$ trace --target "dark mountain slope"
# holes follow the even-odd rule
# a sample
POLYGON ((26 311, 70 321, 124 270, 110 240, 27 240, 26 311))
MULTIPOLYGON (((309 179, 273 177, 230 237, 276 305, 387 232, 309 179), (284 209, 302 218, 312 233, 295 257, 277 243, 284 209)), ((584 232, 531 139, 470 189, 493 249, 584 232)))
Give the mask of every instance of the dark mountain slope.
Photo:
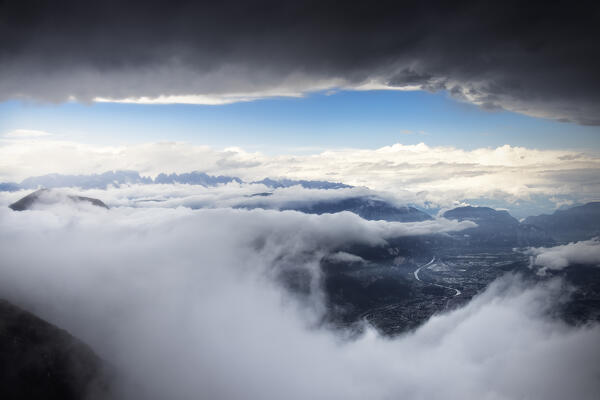
POLYGON ((354 213, 367 220, 380 220, 404 222, 412 222, 423 221, 433 219, 430 215, 413 207, 403 206, 395 206, 383 200, 365 197, 353 197, 351 198, 322 201, 306 205, 302 205, 295 207, 287 207, 283 208, 311 214, 338 213, 344 211, 349 211, 354 213))
POLYGON ((0 298, 0 398, 13 400, 22 399, 64 400, 90 398, 102 398, 108 396, 108 387, 104 377, 102 361, 88 346, 64 331, 0 298))
MULTIPOLYGON (((22 189, 36 189, 40 187, 49 188, 74 187, 85 189, 105 189, 111 185, 115 186, 137 184, 143 185, 150 184, 169 184, 178 183, 211 187, 232 182, 245 183, 242 179, 232 176, 215 176, 199 171, 184 173, 161 173, 153 179, 147 176, 142 176, 138 171, 118 170, 116 171, 108 171, 100 174, 78 175, 49 174, 41 176, 28 177, 20 183, 8 182, 0 182, 0 191, 14 191, 22 189)), ((351 188, 352 186, 336 182, 305 180, 297 180, 283 179, 275 180, 266 178, 262 180, 248 183, 262 184, 273 189, 290 187, 299 185, 307 189, 330 189, 351 188)))
POLYGON ((537 216, 526 217, 524 223, 537 227, 546 231, 559 242, 565 242, 585 240, 596 236, 600 236, 600 202, 593 202, 583 205, 563 210, 559 210, 550 215, 545 214, 537 216))
POLYGON ((544 230, 528 224, 522 224, 505 210, 497 210, 487 207, 476 207, 468 206, 464 207, 459 207, 446 212, 442 215, 448 219, 455 219, 461 221, 467 220, 474 222, 479 226, 465 230, 452 235, 461 239, 462 244, 470 246, 501 247, 530 246, 537 246, 545 244, 551 244, 552 240, 544 230))
POLYGON ((40 189, 22 198, 8 207, 15 211, 22 211, 31 209, 37 205, 58 203, 66 199, 76 202, 83 202, 92 204, 92 205, 108 209, 105 203, 98 199, 82 196, 66 195, 46 189, 40 189))

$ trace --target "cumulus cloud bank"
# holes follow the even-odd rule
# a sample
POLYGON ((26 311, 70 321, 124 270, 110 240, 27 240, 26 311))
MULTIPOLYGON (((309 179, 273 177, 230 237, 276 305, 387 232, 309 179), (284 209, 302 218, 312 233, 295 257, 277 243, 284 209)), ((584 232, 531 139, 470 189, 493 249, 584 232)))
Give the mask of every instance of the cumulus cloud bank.
POLYGON ((247 181, 259 180, 268 177, 274 178, 311 179, 334 181, 391 193, 406 203, 447 207, 468 199, 493 200, 503 203, 499 206, 511 208, 544 197, 550 206, 574 202, 587 202, 600 199, 600 187, 596 178, 600 172, 600 159, 597 154, 563 150, 539 150, 506 145, 496 148, 482 148, 468 151, 450 147, 431 147, 424 144, 412 145, 395 144, 377 149, 338 149, 311 155, 290 155, 270 156, 237 148, 229 148, 219 151, 206 146, 191 145, 186 143, 151 143, 118 147, 86 145, 80 143, 40 139, 34 140, 15 140, 0 142, 0 179, 7 181, 21 180, 27 177, 52 173, 78 174, 103 172, 107 170, 133 170, 149 176, 155 176, 162 172, 188 172, 197 170, 217 175, 237 176, 247 181))
POLYGON ((462 309, 436 316, 416 331, 393 339, 380 337, 371 329, 357 339, 348 340, 318 324, 323 308, 318 263, 322 256, 349 257, 334 250, 342 243, 352 242, 378 245, 391 236, 443 230, 444 225, 367 222, 350 213, 320 216, 289 212, 221 209, 205 210, 118 207, 108 210, 93 208, 75 210, 61 206, 17 213, 3 207, 0 211, 0 291, 7 299, 22 305, 88 342, 115 369, 114 396, 123 398, 234 399, 362 399, 411 398, 482 399, 563 398, 596 399, 599 392, 600 329, 597 325, 574 328, 548 318, 546 311, 561 294, 559 281, 527 287, 514 277, 496 283, 462 309), (307 296, 294 296, 280 284, 279 273, 293 267, 310 277, 307 296))
POLYGON ((595 238, 590 240, 575 242, 563 245, 547 248, 530 248, 527 253, 533 256, 532 263, 533 265, 541 267, 539 272, 543 274, 548 270, 560 270, 574 264, 590 265, 595 266, 600 266, 600 238, 595 238))
POLYGON ((308 91, 346 88, 358 90, 383 89, 446 91, 456 99, 474 103, 488 109, 503 108, 531 115, 591 125, 600 124, 597 71, 600 65, 596 50, 599 33, 597 21, 598 6, 585 3, 530 5, 509 2, 481 4, 469 1, 458 4, 384 1, 375 6, 327 1, 272 2, 227 1, 211 4, 183 1, 104 2, 84 5, 76 1, 62 2, 60 7, 31 1, 3 2, 0 9, 0 44, 0 100, 19 98, 52 101, 120 101, 146 103, 184 103, 221 104, 273 96, 300 96, 308 91))

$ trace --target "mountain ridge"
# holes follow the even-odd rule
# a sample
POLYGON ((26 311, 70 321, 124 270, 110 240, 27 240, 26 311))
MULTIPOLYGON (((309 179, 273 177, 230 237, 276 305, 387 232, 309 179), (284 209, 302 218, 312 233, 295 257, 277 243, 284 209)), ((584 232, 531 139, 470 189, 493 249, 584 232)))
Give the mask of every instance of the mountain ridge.
POLYGON ((294 186, 298 185, 308 189, 332 189, 349 188, 353 186, 337 182, 314 180, 273 179, 267 177, 259 181, 245 182, 240 177, 221 175, 212 175, 199 171, 195 171, 184 173, 160 173, 154 178, 140 175, 138 171, 128 170, 114 170, 99 174, 77 175, 58 174, 54 173, 26 178, 19 183, 13 182, 0 182, 0 191, 16 191, 24 189, 53 188, 76 187, 83 189, 105 189, 111 185, 134 184, 171 184, 175 183, 197 185, 208 187, 232 182, 261 184, 275 189, 294 186))

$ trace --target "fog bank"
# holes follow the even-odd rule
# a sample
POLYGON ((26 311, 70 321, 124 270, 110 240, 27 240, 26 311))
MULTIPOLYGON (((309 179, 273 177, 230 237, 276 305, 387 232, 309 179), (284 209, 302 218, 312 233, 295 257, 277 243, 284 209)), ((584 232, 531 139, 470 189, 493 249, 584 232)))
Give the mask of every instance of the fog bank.
POLYGON ((381 337, 372 329, 353 341, 318 325, 324 308, 319 278, 319 261, 322 256, 335 255, 340 244, 357 243, 379 246, 392 236, 440 232, 466 227, 449 221, 439 220, 407 224, 366 221, 350 213, 319 216, 280 211, 218 209, 204 210, 118 207, 111 210, 55 206, 44 210, 16 212, 3 208, 0 212, 0 293, 9 300, 22 305, 87 342, 116 370, 114 385, 116 398, 161 399, 376 399, 399 398, 422 399, 521 399, 525 398, 564 399, 597 399, 600 392, 600 329, 597 325, 574 328, 545 316, 548 309, 564 295, 560 280, 533 286, 524 285, 517 276, 501 279, 462 309, 434 317, 416 331, 393 339, 381 337), (292 294, 281 285, 278 278, 285 269, 296 269, 310 277, 310 292, 305 297, 292 294))

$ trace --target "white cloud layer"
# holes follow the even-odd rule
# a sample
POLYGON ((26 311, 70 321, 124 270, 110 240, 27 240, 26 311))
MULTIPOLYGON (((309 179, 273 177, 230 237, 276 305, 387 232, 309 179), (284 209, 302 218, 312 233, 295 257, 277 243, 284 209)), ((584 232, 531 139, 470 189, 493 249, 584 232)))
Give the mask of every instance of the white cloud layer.
POLYGON ((575 242, 563 245, 547 248, 542 247, 538 248, 532 248, 528 250, 528 254, 533 255, 532 264, 541 267, 539 271, 542 274, 549 270, 560 270, 574 264, 579 264, 596 266, 600 266, 600 238, 595 238, 590 240, 575 242))
MULTIPOLYGON (((177 184, 136 184, 116 186, 110 186, 106 189, 92 189, 84 190, 75 188, 61 189, 57 193, 63 192, 75 195, 81 195, 100 199, 110 206, 151 207, 173 208, 177 207, 200 208, 220 208, 224 207, 277 209, 294 208, 305 206, 321 201, 338 201, 343 199, 359 197, 377 197, 399 206, 405 205, 407 201, 411 201, 414 197, 409 193, 404 196, 395 196, 389 193, 373 191, 363 187, 358 187, 335 189, 308 189, 299 185, 273 189, 262 184, 250 184, 232 182, 222 185, 207 187, 199 185, 177 184), (267 193, 271 195, 262 196, 267 193)), ((18 200, 32 191, 26 190, 12 192, 0 192, 0 204, 9 204, 18 200)))
POLYGON ((541 196, 557 205, 567 202, 586 202, 600 199, 600 186, 596 178, 600 172, 600 158, 597 154, 560 150, 538 150, 506 145, 498 148, 482 148, 468 151, 450 147, 430 147, 424 144, 412 145, 397 144, 376 149, 343 149, 326 151, 312 155, 288 155, 270 156, 237 148, 230 148, 220 151, 209 147, 176 142, 151 143, 125 146, 95 146, 72 142, 39 139, 35 140, 4 140, 0 145, 0 181, 17 181, 27 177, 51 173, 80 174, 100 173, 109 170, 135 170, 145 175, 154 176, 160 173, 199 171, 236 176, 249 181, 270 177, 278 177, 335 181, 391 193, 410 202, 448 207, 467 199, 491 199, 503 202, 503 207, 516 206, 541 196))
POLYGON ((522 399, 526 398, 595 400, 600 390, 600 329, 597 325, 575 328, 547 319, 545 311, 560 294, 559 282, 526 288, 516 279, 501 280, 462 309, 434 317, 414 333, 392 339, 379 337, 373 330, 350 342, 315 324, 323 307, 318 282, 318 260, 341 243, 356 242, 376 245, 393 235, 444 229, 444 223, 399 224, 365 221, 349 213, 319 216, 290 212, 220 209, 204 210, 119 207, 108 210, 93 208, 75 210, 59 206, 36 211, 14 212, 0 206, 0 294, 81 337, 117 370, 116 393, 124 398, 155 399, 383 399, 396 398, 425 399, 522 399), (312 278, 312 294, 304 301, 283 289, 274 278, 287 267, 306 271, 312 278))

